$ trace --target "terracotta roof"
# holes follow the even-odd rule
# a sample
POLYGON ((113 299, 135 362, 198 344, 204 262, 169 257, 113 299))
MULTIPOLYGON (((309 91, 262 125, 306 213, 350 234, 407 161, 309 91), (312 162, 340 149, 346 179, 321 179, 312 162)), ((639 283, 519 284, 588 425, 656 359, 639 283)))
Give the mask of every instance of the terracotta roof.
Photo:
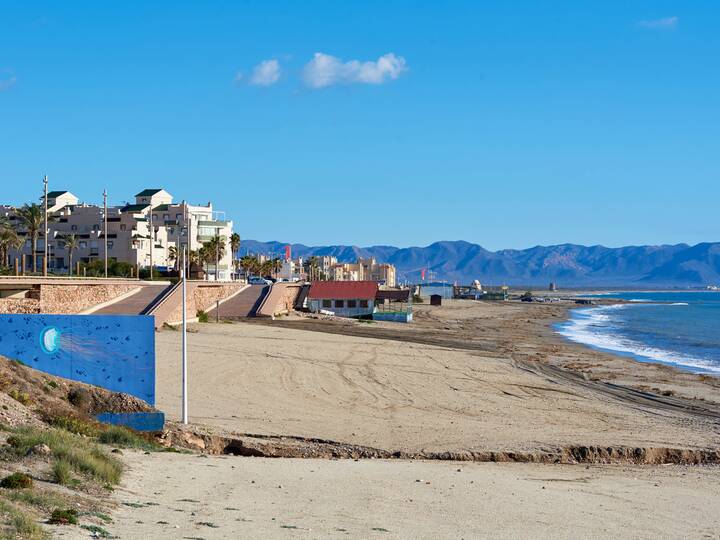
POLYGON ((378 283, 374 281, 317 281, 312 283, 308 297, 310 299, 374 299, 378 289, 378 283))

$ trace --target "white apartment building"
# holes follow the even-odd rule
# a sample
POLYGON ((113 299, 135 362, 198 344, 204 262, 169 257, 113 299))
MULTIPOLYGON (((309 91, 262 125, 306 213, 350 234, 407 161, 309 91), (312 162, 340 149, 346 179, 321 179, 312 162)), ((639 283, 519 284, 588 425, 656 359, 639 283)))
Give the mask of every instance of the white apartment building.
MULTIPOLYGON (((170 252, 181 253, 184 247, 193 252, 217 235, 225 240, 225 249, 216 270, 214 261, 205 265, 209 279, 230 280, 233 269, 230 242, 234 222, 224 219, 224 213, 215 211, 211 203, 204 205, 192 205, 185 202, 173 203, 173 196, 163 189, 146 189, 135 195, 135 204, 108 207, 107 224, 107 245, 108 259, 126 262, 140 268, 154 267, 163 270, 174 268, 178 264, 170 252)), ((72 193, 65 191, 48 192, 48 209, 53 218, 49 221, 48 268, 57 273, 68 272, 69 254, 65 247, 64 236, 74 234, 79 239, 79 248, 73 252, 73 262, 89 263, 94 260, 104 260, 105 253, 104 210, 102 206, 81 204, 72 193)), ((26 254, 26 268, 32 268, 32 241, 28 235, 20 252, 10 252, 11 259, 26 254)), ((37 244, 38 267, 42 266, 41 261, 45 248, 42 233, 37 244)), ((0 216, 8 216, 13 221, 14 208, 3 205, 0 209, 0 216)), ((17 225, 17 229, 23 234, 22 226, 17 225)))

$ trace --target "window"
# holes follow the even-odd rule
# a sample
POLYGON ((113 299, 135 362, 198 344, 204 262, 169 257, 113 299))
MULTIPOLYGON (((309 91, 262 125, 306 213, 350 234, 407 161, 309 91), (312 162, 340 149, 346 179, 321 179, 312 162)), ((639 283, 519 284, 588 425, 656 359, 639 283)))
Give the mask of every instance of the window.
POLYGON ((179 213, 177 214, 176 215, 176 220, 181 221, 183 216, 183 214, 179 213))
POLYGON ((164 220, 167 221, 170 219, 170 215, 168 214, 164 214, 163 217, 164 220))
POLYGON ((126 229, 126 224, 121 224, 120 226, 120 230, 123 231, 127 230, 126 229))
POLYGON ((322 307, 325 308, 330 308, 332 307, 332 303, 331 300, 322 300, 322 307))
POLYGON ((98 224, 94 224, 92 228, 93 228, 93 231, 97 231, 101 228, 100 227, 98 224))
POLYGON ((335 308, 344 308, 344 300, 335 300, 335 308))
POLYGON ((360 300, 359 303, 361 308, 368 308, 368 300, 360 300))
POLYGON ((86 241, 83 241, 79 242, 79 247, 80 249, 84 249, 87 248, 87 243, 86 241))
POLYGON ((108 239, 107 245, 108 249, 113 249, 114 243, 113 241, 109 241, 108 239))
POLYGON ((71 229, 72 231, 76 231, 77 229, 77 225, 71 225, 71 229))
POLYGON ((357 303, 356 300, 348 300, 347 305, 348 308, 355 308, 357 307, 357 303))

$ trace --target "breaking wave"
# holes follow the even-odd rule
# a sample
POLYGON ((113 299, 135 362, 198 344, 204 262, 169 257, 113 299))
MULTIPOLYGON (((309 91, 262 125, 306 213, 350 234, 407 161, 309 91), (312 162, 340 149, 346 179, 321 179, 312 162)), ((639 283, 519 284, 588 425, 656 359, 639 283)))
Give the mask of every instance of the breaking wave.
MULTIPOLYGON (((664 363, 696 372, 707 372, 720 374, 720 364, 710 359, 694 356, 644 343, 622 334, 628 329, 622 326, 624 322, 616 316, 625 310, 641 308, 642 306, 626 304, 619 304, 586 309, 573 310, 571 317, 568 321, 559 325, 556 329, 559 334, 572 341, 603 350, 631 356, 640 361, 664 363)), ((689 305, 683 301, 666 305, 682 306, 689 305)))

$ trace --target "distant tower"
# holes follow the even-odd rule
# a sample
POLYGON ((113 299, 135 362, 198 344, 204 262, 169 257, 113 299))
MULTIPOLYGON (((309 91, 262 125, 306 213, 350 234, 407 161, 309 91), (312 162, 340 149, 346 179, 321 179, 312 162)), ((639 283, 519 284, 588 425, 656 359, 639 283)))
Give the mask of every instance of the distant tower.
POLYGON ((557 290, 557 287, 555 282, 551 282, 549 285, 549 291, 554 292, 557 290))

